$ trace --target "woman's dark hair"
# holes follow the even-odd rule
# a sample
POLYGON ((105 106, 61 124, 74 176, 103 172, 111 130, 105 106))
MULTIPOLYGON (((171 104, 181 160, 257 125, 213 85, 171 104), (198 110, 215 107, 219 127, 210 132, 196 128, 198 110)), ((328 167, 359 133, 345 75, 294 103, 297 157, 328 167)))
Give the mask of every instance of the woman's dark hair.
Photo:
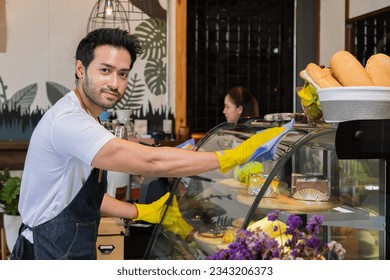
MULTIPOLYGON (((76 51, 76 55, 75 59, 81 61, 86 69, 94 58, 94 51, 96 47, 103 45, 108 45, 120 48, 124 48, 130 53, 131 59, 130 69, 132 68, 135 61, 136 61, 137 55, 142 53, 142 49, 138 40, 136 36, 129 34, 128 31, 117 28, 100 28, 102 29, 97 29, 90 32, 81 40, 78 46, 76 51)), ((78 79, 77 74, 75 79, 78 79)))
POLYGON ((243 87, 234 87, 229 90, 226 95, 228 95, 232 101, 237 107, 242 106, 242 112, 240 117, 255 117, 259 116, 259 108, 258 103, 256 99, 249 90, 243 87))

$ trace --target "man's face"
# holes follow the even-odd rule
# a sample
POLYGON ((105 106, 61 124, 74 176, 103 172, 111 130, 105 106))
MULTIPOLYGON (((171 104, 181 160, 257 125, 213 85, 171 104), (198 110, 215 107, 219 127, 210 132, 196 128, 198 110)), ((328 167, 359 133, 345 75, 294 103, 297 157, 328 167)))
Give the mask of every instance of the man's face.
POLYGON ((83 91, 93 103, 104 109, 109 109, 114 107, 120 100, 123 96, 127 85, 130 69, 131 56, 125 48, 117 48, 107 45, 103 45, 96 48, 94 52, 94 58, 89 65, 82 84, 83 91))

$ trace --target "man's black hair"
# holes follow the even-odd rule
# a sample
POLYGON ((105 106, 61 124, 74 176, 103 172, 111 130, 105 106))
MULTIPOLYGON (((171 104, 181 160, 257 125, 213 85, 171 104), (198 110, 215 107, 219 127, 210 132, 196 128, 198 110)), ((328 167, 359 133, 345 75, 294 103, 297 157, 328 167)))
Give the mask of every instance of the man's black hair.
MULTIPOLYGON (((128 33, 130 32, 116 28, 101 28, 92 31, 87 34, 80 42, 78 46, 76 51, 76 55, 75 59, 81 61, 86 69, 94 58, 94 51, 96 47, 103 45, 108 45, 120 48, 124 48, 130 53, 131 59, 130 69, 132 68, 137 58, 137 55, 142 53, 142 49, 138 40, 136 36, 128 33)), ((78 78, 76 73, 76 75, 76 81, 78 78)))

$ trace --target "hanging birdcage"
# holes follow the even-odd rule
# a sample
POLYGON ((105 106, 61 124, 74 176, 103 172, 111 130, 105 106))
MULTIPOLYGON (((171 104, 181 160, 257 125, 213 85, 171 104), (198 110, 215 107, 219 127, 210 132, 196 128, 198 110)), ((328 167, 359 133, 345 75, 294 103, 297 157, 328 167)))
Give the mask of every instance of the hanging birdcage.
POLYGON ((151 5, 150 1, 140 0, 119 0, 124 8, 124 9, 127 14, 128 19, 130 23, 133 22, 138 21, 142 21, 148 18, 150 17, 148 15, 143 12, 146 11, 147 7, 151 5))
POLYGON ((87 28, 87 32, 100 28, 118 28, 126 30, 130 32, 130 27, 129 23, 128 14, 119 0, 98 0, 98 1, 93 8, 90 15, 87 28))
POLYGON ((165 1, 167 5, 162 5, 161 0, 120 0, 123 6, 128 13, 128 17, 130 21, 134 21, 138 20, 141 21, 150 18, 160 19, 165 21, 167 16, 167 6, 170 1, 165 1))

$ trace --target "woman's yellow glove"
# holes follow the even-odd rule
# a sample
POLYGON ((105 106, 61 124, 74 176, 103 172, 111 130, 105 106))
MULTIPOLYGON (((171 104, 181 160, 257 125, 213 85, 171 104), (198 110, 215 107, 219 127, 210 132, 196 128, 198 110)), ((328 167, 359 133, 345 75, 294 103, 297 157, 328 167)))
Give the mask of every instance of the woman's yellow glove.
POLYGON ((252 136, 243 142, 235 148, 227 150, 217 151, 216 153, 220 167, 221 172, 225 173, 237 165, 245 163, 248 158, 261 146, 274 138, 284 131, 286 129, 283 127, 275 127, 273 128, 266 129, 252 136))
MULTIPOLYGON (((163 214, 167 206, 165 203, 169 197, 170 193, 168 192, 163 196, 159 199, 149 204, 135 204, 138 212, 138 217, 132 220, 136 221, 140 220, 151 223, 156 224, 160 223, 163 214)), ((180 215, 178 208, 170 206, 167 211, 163 221, 163 225, 166 226, 174 224, 178 219, 180 215)))

